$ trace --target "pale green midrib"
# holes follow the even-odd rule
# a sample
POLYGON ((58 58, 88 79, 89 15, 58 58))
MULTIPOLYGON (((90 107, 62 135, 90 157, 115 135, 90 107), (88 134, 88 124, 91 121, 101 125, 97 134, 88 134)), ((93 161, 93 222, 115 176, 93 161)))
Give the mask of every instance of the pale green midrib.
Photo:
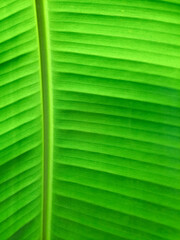
POLYGON ((53 136, 52 138, 53 133, 52 104, 52 94, 51 67, 49 41, 48 33, 49 33, 48 19, 47 0, 35 0, 37 24, 38 31, 39 45, 40 64, 41 70, 41 81, 42 91, 43 125, 43 147, 44 151, 43 156, 43 198, 42 224, 42 240, 50 240, 51 217, 52 189, 52 156, 53 136))

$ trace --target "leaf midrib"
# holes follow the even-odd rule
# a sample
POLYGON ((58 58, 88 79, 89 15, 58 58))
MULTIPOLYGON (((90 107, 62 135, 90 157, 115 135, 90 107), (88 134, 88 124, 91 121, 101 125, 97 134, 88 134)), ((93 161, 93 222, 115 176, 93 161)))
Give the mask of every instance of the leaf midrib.
POLYGON ((51 93, 52 89, 51 84, 52 84, 51 79, 50 54, 50 45, 48 36, 49 32, 47 6, 47 0, 35 0, 36 18, 37 22, 37 26, 39 45, 40 72, 41 77, 42 101, 42 109, 43 115, 42 119, 43 125, 43 164, 42 162, 43 169, 43 173, 42 183, 43 187, 42 192, 43 190, 42 207, 43 211, 42 212, 42 240, 50 240, 51 215, 52 181, 52 145, 53 147, 52 140, 52 131, 53 127, 52 122, 52 98, 51 93))

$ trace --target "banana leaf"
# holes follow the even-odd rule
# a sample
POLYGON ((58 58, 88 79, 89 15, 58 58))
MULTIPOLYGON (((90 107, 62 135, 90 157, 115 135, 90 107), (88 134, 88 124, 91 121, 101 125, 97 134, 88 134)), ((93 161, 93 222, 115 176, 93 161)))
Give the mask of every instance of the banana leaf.
POLYGON ((0 240, 156 240, 180 240, 180 0, 23 0, 1 0, 0 5, 0 240))

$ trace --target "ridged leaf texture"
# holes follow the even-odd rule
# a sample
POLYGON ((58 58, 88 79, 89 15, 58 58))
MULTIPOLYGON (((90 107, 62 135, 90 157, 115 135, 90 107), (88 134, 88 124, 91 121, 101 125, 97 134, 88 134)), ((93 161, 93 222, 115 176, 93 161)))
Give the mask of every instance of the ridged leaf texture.
POLYGON ((25 0, 7 0, 0 2, 0 240, 156 240, 180 240, 180 0, 25 0))

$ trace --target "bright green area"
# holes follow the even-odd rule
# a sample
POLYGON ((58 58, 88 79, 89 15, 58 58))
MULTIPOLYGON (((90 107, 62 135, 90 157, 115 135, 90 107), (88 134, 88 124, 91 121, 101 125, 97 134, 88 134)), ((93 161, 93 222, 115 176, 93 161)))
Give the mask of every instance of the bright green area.
POLYGON ((54 110, 54 158, 53 187, 52 226, 51 239, 80 240, 180 240, 180 234, 180 4, 172 4, 168 1, 129 0, 49 0, 50 37, 51 43, 54 110))
POLYGON ((0 239, 3 240, 38 240, 41 238, 42 218, 42 128, 42 112, 40 66, 39 63, 39 51, 38 47, 35 9, 31 0, 20 1, 10 0, 0 2, 0 239))
POLYGON ((0 240, 163 240, 180 240, 180 2, 176 0, 59 0, 7 0, 0 4, 0 240))

